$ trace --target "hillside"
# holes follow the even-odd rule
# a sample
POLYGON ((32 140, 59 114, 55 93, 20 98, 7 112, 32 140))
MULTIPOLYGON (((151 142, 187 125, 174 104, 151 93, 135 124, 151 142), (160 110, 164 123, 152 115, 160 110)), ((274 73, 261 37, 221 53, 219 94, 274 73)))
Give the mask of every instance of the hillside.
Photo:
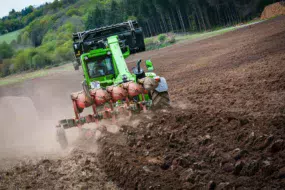
MULTIPOLYGON (((145 37, 154 36, 163 33, 175 32, 179 33, 207 31, 215 28, 228 26, 243 22, 259 16, 265 6, 276 1, 272 0, 251 0, 247 2, 243 2, 232 0, 222 4, 218 1, 210 0, 155 0, 104 0, 56 0, 52 3, 47 3, 37 8, 28 7, 19 12, 12 10, 8 16, 0 19, 0 33, 12 32, 19 29, 22 29, 16 40, 12 40, 10 45, 0 43, 0 52, 7 52, 7 49, 13 49, 12 54, 0 53, 0 77, 4 77, 11 74, 29 70, 35 70, 60 64, 72 61, 73 55, 71 33, 83 30, 116 23, 132 19, 137 19, 143 28, 145 37)), ((1 36, 0 38, 5 38, 5 36, 1 36)))
MULTIPOLYGON (((74 32, 84 30, 85 28, 84 24, 88 14, 90 5, 93 0, 81 0, 79 1, 70 0, 66 1, 54 1, 53 3, 44 5, 36 9, 37 10, 30 14, 40 12, 38 17, 33 18, 19 33, 17 31, 0 36, 0 39, 4 39, 7 43, 7 39, 10 35, 11 44, 10 45, 13 50, 13 55, 8 56, 4 53, 0 54, 0 76, 5 76, 10 74, 27 70, 34 70, 72 60, 72 40, 70 36, 74 32)), ((0 44, 0 53, 2 48, 7 47, 7 45, 0 44)), ((31 14, 26 16, 20 19, 24 19, 31 14)))
POLYGON ((20 35, 21 31, 22 30, 16 30, 18 31, 14 31, 3 35, 0 35, 0 43, 7 42, 5 43, 10 43, 14 40, 17 40, 17 37, 20 35))

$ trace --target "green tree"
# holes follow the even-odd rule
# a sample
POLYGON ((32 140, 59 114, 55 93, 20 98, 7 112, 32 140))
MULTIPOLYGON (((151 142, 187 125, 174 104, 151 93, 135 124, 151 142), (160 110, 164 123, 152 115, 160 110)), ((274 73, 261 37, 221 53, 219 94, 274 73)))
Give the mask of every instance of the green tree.
POLYGON ((0 60, 5 59, 11 58, 13 56, 14 52, 13 48, 8 44, 6 42, 2 42, 4 43, 0 44, 0 60))
POLYGON ((0 77, 4 77, 9 75, 10 73, 11 75, 10 68, 11 64, 12 64, 10 59, 4 59, 0 65, 0 77))
POLYGON ((77 9, 73 8, 71 9, 69 9, 66 13, 67 16, 80 15, 80 13, 77 9))
POLYGON ((95 28, 103 26, 105 22, 104 22, 106 18, 105 17, 105 11, 104 9, 100 9, 98 6, 90 13, 89 14, 86 24, 86 28, 89 29, 95 28))

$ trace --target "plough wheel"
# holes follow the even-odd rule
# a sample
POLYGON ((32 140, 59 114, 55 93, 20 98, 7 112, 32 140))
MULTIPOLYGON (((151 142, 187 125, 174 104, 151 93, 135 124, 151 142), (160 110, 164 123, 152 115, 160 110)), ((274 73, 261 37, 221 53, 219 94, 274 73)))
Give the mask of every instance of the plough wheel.
POLYGON ((170 100, 169 93, 167 91, 163 92, 159 92, 154 90, 154 91, 151 92, 151 97, 154 108, 162 108, 169 107, 170 105, 170 100))

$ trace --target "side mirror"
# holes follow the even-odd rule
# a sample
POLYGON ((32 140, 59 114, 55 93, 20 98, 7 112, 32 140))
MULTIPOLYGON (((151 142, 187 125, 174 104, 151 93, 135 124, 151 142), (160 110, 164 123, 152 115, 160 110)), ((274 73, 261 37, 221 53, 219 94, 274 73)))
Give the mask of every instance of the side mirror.
POLYGON ((154 69, 153 64, 151 60, 146 60, 146 62, 145 63, 148 71, 154 71, 154 69))

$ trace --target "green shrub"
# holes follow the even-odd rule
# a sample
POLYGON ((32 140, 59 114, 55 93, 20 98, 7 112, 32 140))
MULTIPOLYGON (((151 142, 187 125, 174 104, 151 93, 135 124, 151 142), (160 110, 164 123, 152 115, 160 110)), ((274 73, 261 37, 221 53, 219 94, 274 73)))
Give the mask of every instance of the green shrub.
POLYGON ((151 38, 145 38, 144 43, 145 41, 145 45, 149 45, 154 43, 154 38, 150 37, 151 38))
POLYGON ((53 67, 50 65, 46 66, 45 65, 44 69, 49 69, 53 67))
POLYGON ((63 46, 60 47, 56 49, 56 54, 55 61, 58 62, 64 62, 69 61, 73 59, 73 52, 71 48, 63 46))
POLYGON ((158 37, 159 42, 161 43, 165 42, 165 41, 167 38, 168 37, 164 34, 160 34, 158 37))
POLYGON ((0 64, 0 77, 4 77, 9 75, 10 73, 11 75, 10 68, 10 67, 12 63, 10 59, 4 59, 2 62, 2 64, 0 64))
POLYGON ((17 47, 17 41, 16 40, 12 40, 10 43, 10 46, 14 47, 13 48, 17 47))
POLYGON ((35 69, 39 69, 45 67, 46 65, 50 65, 52 64, 52 60, 51 59, 45 52, 41 52, 41 49, 30 48, 19 52, 14 58, 13 60, 14 66, 13 70, 15 71, 13 72, 19 72, 27 70, 35 69))
POLYGON ((2 59, 11 58, 13 55, 14 51, 11 45, 10 45, 5 42, 4 41, 1 45, 0 43, 0 59, 2 59))
POLYGON ((53 32, 49 32, 44 36, 43 41, 43 45, 46 43, 48 43, 57 39, 57 35, 53 32))
POLYGON ((57 46, 55 39, 54 41, 51 41, 46 43, 39 48, 39 51, 47 53, 53 53, 55 50, 57 46))
POLYGON ((29 66, 24 52, 19 53, 16 57, 15 56, 13 63, 14 61, 14 72, 19 72, 24 71, 29 69, 29 66))
POLYGON ((173 34, 169 34, 167 37, 167 38, 166 42, 172 44, 174 44, 176 42, 175 35, 173 34))
POLYGON ((80 15, 80 13, 77 9, 73 8, 71 9, 69 9, 66 13, 67 16, 80 15))
POLYGON ((42 57, 38 54, 37 54, 33 56, 32 59, 32 67, 33 69, 37 69, 41 68, 45 65, 45 61, 43 57, 42 57))
POLYGON ((132 15, 133 16, 128 16, 128 19, 126 20, 138 20, 137 17, 132 15))
MULTIPOLYGON (((64 32, 66 34, 67 32, 68 35, 73 33, 74 31, 75 33, 75 26, 70 22, 68 22, 66 23, 60 27, 59 28, 57 32, 62 32, 60 33, 64 32)), ((58 33, 57 34, 58 36, 58 33)))
POLYGON ((47 65, 51 65, 52 63, 52 61, 50 57, 45 53, 38 51, 37 54, 32 57, 32 61, 33 65, 35 65, 34 69, 37 69, 45 67, 47 65))
POLYGON ((171 34, 162 34, 158 36, 154 37, 146 38, 145 41, 146 49, 148 50, 152 50, 161 48, 166 47, 170 45, 175 43, 176 42, 175 35, 170 33, 171 34))
POLYGON ((29 37, 29 33, 30 32, 26 31, 21 34, 21 38, 18 40, 22 43, 20 44, 27 45, 31 45, 32 44, 30 38, 29 37))

